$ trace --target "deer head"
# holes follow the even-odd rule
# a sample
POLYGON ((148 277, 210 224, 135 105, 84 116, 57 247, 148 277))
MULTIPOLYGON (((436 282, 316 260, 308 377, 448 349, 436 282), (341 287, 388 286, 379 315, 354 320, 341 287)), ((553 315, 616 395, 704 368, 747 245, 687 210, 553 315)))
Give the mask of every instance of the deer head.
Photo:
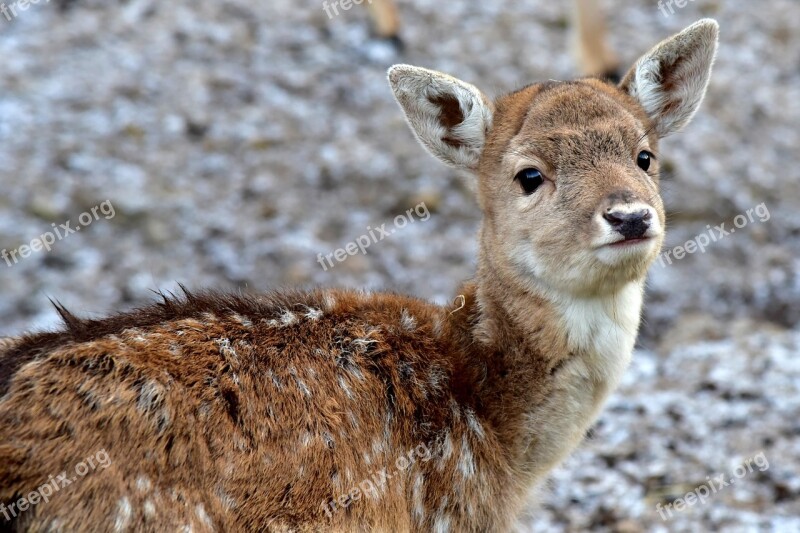
POLYGON ((661 43, 638 60, 618 86, 591 78, 568 82, 552 81, 534 84, 491 101, 474 86, 444 74, 414 66, 396 65, 389 70, 390 86, 420 144, 441 161, 474 176, 484 220, 482 225, 480 270, 524 290, 553 291, 581 296, 612 294, 631 282, 641 281, 661 248, 665 231, 665 213, 659 190, 658 140, 686 126, 698 108, 707 88, 717 47, 718 25, 714 20, 702 20, 661 43))

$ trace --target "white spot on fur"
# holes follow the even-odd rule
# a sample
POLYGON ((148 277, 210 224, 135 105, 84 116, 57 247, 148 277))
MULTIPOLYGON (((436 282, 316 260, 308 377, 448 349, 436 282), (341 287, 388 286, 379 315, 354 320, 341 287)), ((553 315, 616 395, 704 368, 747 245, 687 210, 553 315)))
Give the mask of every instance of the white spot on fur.
POLYGON ((460 407, 456 401, 451 399, 449 403, 450 408, 452 416, 453 416, 454 420, 459 421, 461 418, 461 411, 460 407))
POLYGON ((266 372, 268 378, 269 377, 270 378, 274 386, 279 390, 283 388, 281 383, 277 375, 270 369, 269 368, 266 372))
POLYGON ((358 338, 353 340, 351 344, 354 348, 354 351, 358 353, 365 353, 368 349, 369 346, 377 342, 377 341, 373 339, 363 338, 358 338))
POLYGON ((117 514, 115 519, 114 528, 115 532, 121 532, 127 529, 131 519, 131 513, 132 511, 130 502, 127 497, 123 497, 118 501, 117 508, 117 514))
POLYGON ((217 486, 216 491, 216 495, 225 510, 229 511, 236 508, 236 502, 234 498, 233 498, 224 491, 221 486, 217 486))
POLYGON ((248 318, 241 315, 237 313, 233 313, 232 315, 233 319, 240 323, 240 324, 246 328, 251 328, 253 324, 251 320, 248 318))
POLYGON ((149 499, 144 502, 144 511, 145 517, 150 518, 151 518, 155 517, 156 509, 155 504, 149 499))
POLYGON ((238 355, 234 349, 231 345, 230 339, 226 338, 221 338, 214 341, 219 347, 221 355, 228 358, 232 359, 238 363, 238 355))
POLYGON ((353 429, 358 429, 360 424, 359 423, 358 419, 354 413, 353 411, 348 411, 348 416, 353 427, 353 429))
POLYGON ((393 441, 393 435, 391 421, 388 417, 384 421, 384 428, 383 430, 384 442, 387 449, 391 449, 393 441))
POLYGON ((349 399, 353 399, 355 397, 354 396, 350 387, 347 383, 345 379, 341 374, 337 377, 340 386, 345 393, 346 395, 349 399))
POLYGON ((434 523, 433 531, 437 533, 448 533, 450 530, 450 526, 451 518, 446 511, 448 500, 447 495, 442 498, 434 523))
POLYGON ((196 505, 195 510, 196 515, 205 526, 210 529, 213 529, 213 523, 211 519, 208 515, 202 503, 196 505))
POLYGON ((308 431, 304 431, 301 435, 301 443, 304 447, 308 447, 310 444, 312 440, 312 436, 308 431))
POLYGON ((438 464, 438 469, 440 472, 450 459, 453 453, 453 444, 450 432, 448 431, 445 436, 442 442, 441 450, 441 457, 438 464))
POLYGON ((413 484, 412 495, 414 517, 417 524, 422 525, 424 522, 425 517, 424 498, 425 491, 424 482, 424 478, 422 474, 417 474, 413 484))
POLYGON ((385 452, 386 447, 384 442, 377 438, 374 438, 372 442, 372 448, 373 452, 376 456, 381 455, 385 452))
POLYGON ((331 311, 335 308, 336 304, 337 303, 335 298, 330 294, 325 294, 323 297, 323 303, 326 310, 330 312, 331 311))
POLYGON ((350 364, 347 368, 348 372, 355 376, 359 381, 363 381, 364 379, 363 373, 359 367, 354 365, 355 364, 350 364))
POLYGON ((290 375, 294 378, 296 382, 298 387, 305 396, 309 397, 311 396, 311 392, 306 385, 303 380, 299 378, 296 368, 292 365, 289 369, 290 375))
POLYGON ((437 366, 432 366, 429 371, 428 376, 428 382, 434 392, 440 391, 443 385, 446 378, 446 374, 443 369, 437 366))
POLYGON ((287 310, 282 313, 280 317, 280 321, 284 326, 288 326, 294 324, 298 321, 297 316, 292 311, 287 310))
POLYGON ((465 408, 465 414, 467 421, 468 425, 473 432, 482 440, 485 436, 484 430, 474 411, 470 408, 465 408))
POLYGON ((152 380, 148 380, 141 386, 137 407, 143 411, 149 411, 159 406, 163 400, 164 388, 157 382, 152 380))
POLYGON ((417 322, 415 318, 409 314, 407 310, 403 309, 401 313, 401 327, 405 330, 409 331, 413 331, 417 326, 417 322))
POLYGON ((459 469, 466 480, 469 479, 475 474, 475 465, 472 452, 467 440, 466 436, 462 436, 461 452, 459 462, 459 469))
POLYGON ((144 493, 148 492, 151 488, 151 482, 148 477, 144 476, 145 475, 140 475, 136 481, 136 487, 139 491, 144 493))
POLYGON ((324 313, 319 309, 311 308, 310 307, 304 316, 308 319, 313 321, 317 320, 322 317, 324 313))

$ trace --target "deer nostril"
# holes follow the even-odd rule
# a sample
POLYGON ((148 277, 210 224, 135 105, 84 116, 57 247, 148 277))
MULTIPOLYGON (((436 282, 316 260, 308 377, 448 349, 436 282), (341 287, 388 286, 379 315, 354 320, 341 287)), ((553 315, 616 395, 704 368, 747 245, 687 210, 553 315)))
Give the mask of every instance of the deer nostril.
POLYGON ((649 221, 652 219, 652 213, 648 210, 643 210, 637 212, 631 213, 619 211, 610 211, 603 214, 603 218, 608 221, 614 230, 620 233, 627 239, 637 239, 642 238, 650 227, 649 221))
POLYGON ((622 217, 625 216, 618 212, 608 211, 603 214, 603 218, 608 221, 611 225, 615 227, 622 224, 624 220, 622 217))

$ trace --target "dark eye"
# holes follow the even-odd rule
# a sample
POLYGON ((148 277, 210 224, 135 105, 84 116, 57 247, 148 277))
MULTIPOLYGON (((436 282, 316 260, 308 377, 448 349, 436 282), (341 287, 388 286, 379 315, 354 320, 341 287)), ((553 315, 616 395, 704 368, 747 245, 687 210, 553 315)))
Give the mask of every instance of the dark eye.
POLYGON ((529 195, 536 191, 543 183, 544 179, 542 174, 537 168, 527 168, 518 173, 515 178, 520 184, 526 194, 529 195))
POLYGON ((642 170, 646 171, 650 168, 653 158, 653 154, 647 151, 643 151, 638 154, 637 160, 637 164, 642 170))

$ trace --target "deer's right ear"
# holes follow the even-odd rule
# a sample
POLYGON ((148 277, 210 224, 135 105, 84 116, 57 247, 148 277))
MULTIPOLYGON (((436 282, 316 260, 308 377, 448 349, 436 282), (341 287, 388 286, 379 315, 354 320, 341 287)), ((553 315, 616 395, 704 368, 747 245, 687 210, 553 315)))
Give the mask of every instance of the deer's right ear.
POLYGON ((690 122, 705 96, 718 46, 719 27, 717 22, 711 19, 703 19, 663 42, 639 59, 620 84, 621 88, 637 99, 652 120, 658 135, 662 137, 679 130, 690 122))
POLYGON ((408 65, 394 65, 388 72, 389 81, 395 97, 403 111, 412 130, 419 141, 430 153, 448 165, 461 169, 474 171, 477 167, 492 120, 493 110, 491 102, 476 87, 442 73, 408 65))

